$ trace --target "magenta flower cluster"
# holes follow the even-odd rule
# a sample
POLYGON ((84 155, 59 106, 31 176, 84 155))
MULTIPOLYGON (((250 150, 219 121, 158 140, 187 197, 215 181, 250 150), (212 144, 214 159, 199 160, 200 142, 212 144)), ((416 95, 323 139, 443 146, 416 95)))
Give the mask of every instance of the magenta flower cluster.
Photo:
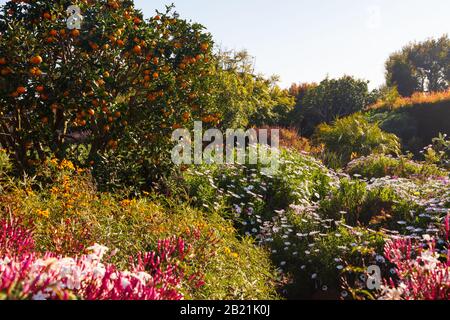
POLYGON ((450 248, 449 244, 450 226, 450 215, 445 220, 444 227, 446 234, 444 238, 439 240, 428 236, 424 237, 425 242, 421 243, 414 242, 410 239, 405 238, 401 238, 389 241, 385 247, 385 255, 388 260, 396 266, 396 270, 397 280, 389 279, 383 287, 383 293, 380 299, 399 300, 446 300, 450 299, 450 248))
MULTIPOLYGON (((71 299, 100 300, 178 300, 184 298, 180 290, 183 281, 197 281, 192 277, 186 278, 181 264, 191 248, 180 238, 172 238, 160 241, 155 252, 139 253, 136 259, 130 258, 129 270, 120 270, 113 264, 108 262, 107 252, 109 248, 97 244, 87 249, 88 253, 80 257, 66 257, 58 256, 52 253, 40 254, 34 251, 34 243, 31 231, 21 227, 17 221, 9 222, 4 220, 0 222, 0 299, 66 300, 71 299)), ((201 281, 194 284, 201 287, 201 281)))

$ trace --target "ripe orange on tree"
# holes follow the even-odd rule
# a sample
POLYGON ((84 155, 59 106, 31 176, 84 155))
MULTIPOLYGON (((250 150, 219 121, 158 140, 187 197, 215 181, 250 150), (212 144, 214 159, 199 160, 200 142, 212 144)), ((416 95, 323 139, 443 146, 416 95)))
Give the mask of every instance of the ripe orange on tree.
POLYGON ((19 86, 16 90, 16 91, 19 95, 22 94, 26 93, 27 91, 27 89, 25 87, 21 86, 19 86))
POLYGON ((2 76, 6 76, 12 73, 12 71, 8 66, 7 68, 3 68, 0 73, 2 76))
POLYGON ((119 9, 120 5, 115 1, 108 1, 108 4, 111 8, 116 10, 119 9))
POLYGON ((115 141, 112 139, 108 141, 108 146, 112 148, 115 144, 115 141))
POLYGON ((141 46, 137 45, 135 47, 134 45, 133 52, 136 54, 141 54, 142 50, 141 46))
POLYGON ((207 51, 209 47, 209 44, 207 43, 202 43, 200 47, 203 52, 207 51))
POLYGON ((43 61, 42 57, 38 55, 35 56, 30 59, 30 62, 33 64, 41 64, 43 61))
POLYGON ((93 42, 89 42, 89 44, 92 49, 93 50, 95 51, 99 49, 99 45, 93 42))
POLYGON ((40 76, 42 75, 42 71, 38 68, 36 67, 34 67, 30 69, 30 74, 34 76, 40 76))
POLYGON ((5 58, 0 58, 0 65, 5 65, 7 62, 5 58))
POLYGON ((74 37, 78 37, 80 35, 80 31, 78 29, 74 29, 71 31, 71 35, 74 37))

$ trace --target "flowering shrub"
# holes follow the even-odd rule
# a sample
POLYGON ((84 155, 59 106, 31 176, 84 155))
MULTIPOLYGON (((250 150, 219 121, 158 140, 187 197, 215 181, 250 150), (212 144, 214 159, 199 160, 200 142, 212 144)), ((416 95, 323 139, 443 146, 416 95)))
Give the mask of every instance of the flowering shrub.
POLYGON ((424 234, 436 234, 439 230, 438 226, 442 216, 450 207, 450 193, 449 182, 446 177, 429 177, 425 175, 418 179, 411 175, 406 178, 386 177, 363 180, 356 172, 353 177, 327 169, 318 161, 307 155, 290 151, 281 155, 280 173, 269 176, 261 174, 258 169, 247 165, 221 166, 209 165, 188 168, 185 174, 185 182, 195 203, 210 212, 220 211, 238 226, 242 233, 252 237, 264 248, 269 250, 283 283, 282 292, 286 297, 301 298, 327 298, 338 299, 374 297, 366 288, 366 282, 360 277, 366 277, 366 266, 375 264, 381 267, 385 276, 391 272, 391 262, 382 256, 384 241, 392 235, 403 235, 419 239, 424 234), (231 209, 234 215, 228 214, 231 209))
POLYGON ((281 147, 288 149, 292 149, 299 152, 309 153, 316 150, 310 145, 310 141, 306 138, 299 135, 298 130, 294 128, 273 127, 265 126, 258 129, 266 129, 268 133, 268 141, 272 140, 271 139, 270 134, 272 130, 279 130, 279 143, 281 147))
POLYGON ((231 208, 234 214, 233 219, 247 235, 257 235, 264 222, 272 219, 275 210, 287 210, 290 205, 311 205, 327 195, 332 186, 337 185, 338 181, 336 174, 326 168, 321 162, 306 154, 282 150, 279 159, 279 170, 273 174, 264 174, 257 165, 206 165, 189 168, 184 175, 185 186, 190 194, 195 199, 198 206, 204 207, 212 211, 222 208, 231 208))
POLYGON ((25 229, 20 227, 18 219, 11 222, 5 219, 0 219, 0 256, 8 254, 22 255, 29 252, 33 251, 35 248, 35 243, 32 237, 30 229, 25 229))
POLYGON ((261 244, 270 248, 274 260, 277 264, 280 273, 287 283, 284 289, 284 293, 287 297, 296 298, 335 299, 344 298, 350 295, 348 291, 343 289, 342 278, 361 270, 361 266, 375 262, 377 252, 381 249, 384 242, 383 234, 361 228, 353 228, 344 224, 339 221, 320 216, 317 205, 308 207, 302 206, 292 206, 291 210, 277 212, 271 222, 266 222, 261 232, 261 244))
POLYGON ((446 300, 450 299, 450 248, 449 244, 450 224, 450 215, 445 220, 446 236, 444 240, 440 240, 427 236, 424 237, 425 243, 421 242, 413 242, 411 239, 403 238, 388 241, 385 247, 385 257, 392 263, 396 265, 396 275, 398 280, 390 280, 385 282, 380 299, 393 300, 446 300))

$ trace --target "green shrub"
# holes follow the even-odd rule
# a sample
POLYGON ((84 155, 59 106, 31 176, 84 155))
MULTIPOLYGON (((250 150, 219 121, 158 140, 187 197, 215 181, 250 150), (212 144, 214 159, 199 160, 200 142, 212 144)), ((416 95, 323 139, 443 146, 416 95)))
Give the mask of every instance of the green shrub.
POLYGON ((448 173, 439 169, 436 165, 432 164, 421 163, 415 162, 405 157, 395 158, 389 155, 376 154, 366 157, 362 157, 354 160, 349 163, 346 168, 346 172, 351 175, 359 175, 366 178, 379 178, 387 176, 393 176, 405 178, 413 176, 420 177, 443 176, 449 175, 448 173))
POLYGON ((365 273, 364 265, 374 264, 375 252, 381 252, 384 241, 384 237, 381 233, 371 232, 364 228, 353 228, 345 226, 337 221, 323 218, 309 209, 299 206, 285 213, 279 213, 274 220, 274 224, 267 227, 267 239, 272 251, 272 257, 285 277, 287 283, 283 289, 286 296, 290 298, 315 299, 340 299, 345 280, 351 282, 351 277, 356 269, 361 274, 365 273))
POLYGON ((425 160, 429 163, 437 164, 441 167, 445 168, 450 169, 450 139, 447 138, 447 134, 441 134, 437 137, 432 140, 432 144, 425 148, 423 152, 424 152, 425 160))
POLYGON ((290 205, 301 204, 310 204, 326 196, 331 188, 337 181, 336 176, 313 157, 290 150, 281 150, 279 162, 279 170, 271 175, 262 173, 260 165, 204 165, 191 167, 184 174, 184 182, 187 193, 192 199, 195 205, 199 207, 205 207, 212 211, 222 208, 232 209, 236 215, 232 217, 237 223, 246 222, 242 231, 248 231, 259 227, 255 220, 255 215, 259 215, 261 219, 271 219, 273 214, 274 210, 287 210, 290 205))
POLYGON ((316 129, 315 138, 316 143, 325 145, 325 152, 334 155, 338 163, 343 166, 353 159, 360 156, 367 156, 373 153, 392 153, 397 154, 400 150, 400 145, 399 140, 395 135, 384 132, 380 129, 377 123, 370 123, 362 114, 358 113, 345 118, 337 119, 332 125, 322 124, 316 129))
POLYGON ((337 220, 343 219, 348 224, 352 226, 365 225, 363 226, 378 227, 392 225, 395 229, 396 227, 394 218, 402 218, 408 215, 410 210, 416 209, 413 203, 409 203, 409 199, 404 198, 389 186, 377 186, 372 188, 365 181, 342 179, 339 187, 333 192, 331 196, 321 202, 319 210, 325 217, 337 220))
POLYGON ((368 89, 368 85, 367 81, 358 79, 348 76, 343 76, 342 78, 336 79, 325 79, 318 85, 312 85, 303 88, 302 92, 298 92, 298 96, 299 100, 296 107, 290 116, 293 120, 292 124, 300 130, 302 134, 309 137, 314 133, 316 126, 322 123, 331 123, 334 119, 347 116, 359 111, 376 101, 368 89))
POLYGON ((12 165, 6 150, 2 149, 0 149, 0 177, 4 176, 5 175, 12 169, 12 165))
POLYGON ((318 212, 326 218, 337 219, 342 219, 352 226, 362 225, 377 230, 388 230, 407 235, 416 235, 434 229, 433 225, 440 223, 450 207, 449 196, 448 179, 444 177, 440 178, 417 179, 413 180, 409 179, 384 177, 367 182, 359 180, 342 179, 339 187, 334 189, 330 196, 320 202, 318 212))

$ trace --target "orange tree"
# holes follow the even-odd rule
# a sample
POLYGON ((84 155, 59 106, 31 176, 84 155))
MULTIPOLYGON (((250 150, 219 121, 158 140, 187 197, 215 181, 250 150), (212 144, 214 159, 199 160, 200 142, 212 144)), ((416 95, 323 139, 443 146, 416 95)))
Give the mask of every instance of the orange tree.
POLYGON ((57 0, 9 1, 0 8, 0 145, 9 151, 19 170, 29 170, 50 156, 70 159, 84 167, 92 166, 100 182, 113 185, 127 184, 150 185, 169 165, 171 132, 174 128, 190 126, 194 118, 210 122, 217 122, 219 111, 208 107, 211 99, 208 94, 213 59, 211 37, 200 25, 181 20, 171 7, 147 20, 134 7, 133 1, 119 0, 98 1, 90 0, 69 1, 57 0), (68 14, 66 10, 71 5, 79 6, 83 19, 80 29, 67 29, 68 14))

